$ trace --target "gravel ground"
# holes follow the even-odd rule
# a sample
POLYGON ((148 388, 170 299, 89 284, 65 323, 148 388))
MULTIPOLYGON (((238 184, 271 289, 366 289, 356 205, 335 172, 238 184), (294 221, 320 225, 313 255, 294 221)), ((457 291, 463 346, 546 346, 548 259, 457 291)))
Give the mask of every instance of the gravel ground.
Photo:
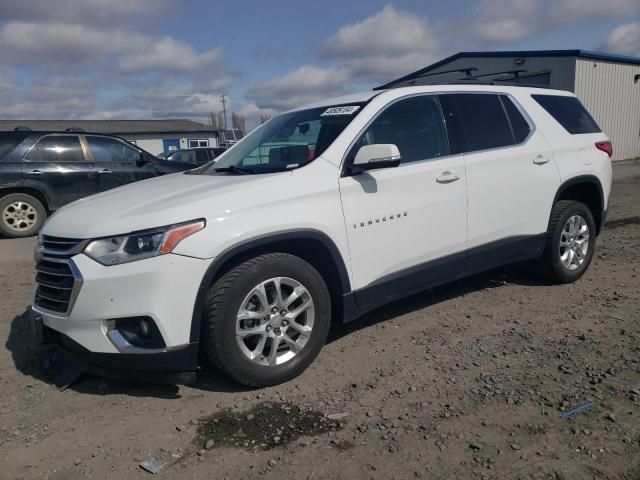
POLYGON ((593 266, 576 285, 548 286, 533 274, 529 264, 495 270, 395 302, 333 332, 329 343, 307 373, 282 386, 248 391, 212 373, 203 375, 195 386, 183 387, 126 383, 85 376, 67 390, 59 392, 49 379, 53 361, 47 349, 31 344, 24 322, 33 287, 32 240, 0 240, 0 337, 5 348, 0 353, 0 479, 154 478, 138 466, 152 455, 168 461, 157 478, 257 478, 335 479, 339 478, 554 479, 613 478, 634 480, 640 477, 640 160, 617 164, 608 227, 599 238, 593 266), (570 416, 572 408, 584 406, 583 410, 570 416))

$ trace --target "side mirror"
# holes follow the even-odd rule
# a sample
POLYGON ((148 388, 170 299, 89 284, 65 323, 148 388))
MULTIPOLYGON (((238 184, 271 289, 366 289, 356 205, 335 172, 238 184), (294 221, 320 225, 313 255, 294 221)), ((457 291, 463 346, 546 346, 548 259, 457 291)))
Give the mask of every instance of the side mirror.
POLYGON ((372 144, 360 147, 357 153, 351 168, 351 174, 358 174, 368 170, 396 167, 400 165, 401 157, 398 147, 394 144, 372 144))
POLYGON ((141 152, 139 158, 136 162, 137 167, 141 167, 145 165, 151 161, 145 154, 141 152))

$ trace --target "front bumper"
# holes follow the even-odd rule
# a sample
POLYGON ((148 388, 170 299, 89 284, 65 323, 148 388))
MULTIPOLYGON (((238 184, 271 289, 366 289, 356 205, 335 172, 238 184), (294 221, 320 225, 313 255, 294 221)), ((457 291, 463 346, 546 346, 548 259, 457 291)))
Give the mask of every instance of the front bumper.
POLYGON ((47 337, 54 338, 56 344, 88 366, 126 372, 181 372, 196 370, 198 345, 190 341, 194 307, 201 281, 209 265, 209 261, 185 256, 170 254, 120 265, 106 267, 79 253, 69 260, 81 276, 82 282, 68 314, 53 312, 34 305, 32 309, 33 313, 41 322, 47 337), (165 345, 162 349, 125 348, 113 342, 108 334, 114 320, 139 316, 151 318, 160 332, 165 345))

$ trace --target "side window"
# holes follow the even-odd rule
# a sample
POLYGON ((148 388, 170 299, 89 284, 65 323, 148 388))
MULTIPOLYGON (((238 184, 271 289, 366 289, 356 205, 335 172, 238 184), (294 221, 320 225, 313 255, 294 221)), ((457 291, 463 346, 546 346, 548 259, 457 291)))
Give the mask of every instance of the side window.
POLYGON ((448 118, 448 126, 452 119, 457 125, 458 145, 455 153, 475 151, 514 145, 514 138, 506 114, 498 95, 494 94, 470 94, 452 94, 444 95, 445 114, 448 118))
POLYGON ((126 143, 112 138, 95 136, 86 136, 87 142, 96 162, 134 162, 140 159, 140 152, 126 143))
POLYGON ((516 143, 521 143, 526 139, 532 129, 529 124, 510 98, 505 95, 501 95, 501 99, 508 116, 514 138, 516 143))
POLYGON ((72 135, 50 135, 42 138, 36 144, 28 153, 26 159, 32 161, 52 163, 75 162, 81 162, 85 161, 79 138, 72 135))
POLYGON ((196 150, 195 153, 195 163, 199 165, 202 165, 209 162, 211 159, 210 155, 210 151, 205 149, 200 149, 202 150, 196 150))
POLYGON ((577 98, 572 96, 546 95, 532 95, 532 98, 542 106, 569 134, 596 133, 602 132, 595 121, 577 98))
POLYGON ((442 114, 437 96, 433 95, 426 95, 408 98, 394 103, 378 116, 359 139, 349 155, 354 157, 360 147, 371 144, 395 144, 399 149, 403 163, 411 162, 444 156, 449 154, 449 147, 442 114))

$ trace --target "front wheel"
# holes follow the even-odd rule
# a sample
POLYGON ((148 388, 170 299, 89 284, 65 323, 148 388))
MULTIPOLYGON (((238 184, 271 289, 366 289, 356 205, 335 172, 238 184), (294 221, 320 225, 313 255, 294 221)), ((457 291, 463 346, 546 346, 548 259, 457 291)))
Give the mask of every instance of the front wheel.
POLYGON ((255 387, 279 384, 297 376, 309 366, 318 354, 325 342, 329 331, 331 315, 331 303, 329 293, 322 277, 310 264, 298 257, 283 253, 270 253, 253 258, 233 268, 212 285, 208 293, 206 317, 202 334, 205 355, 219 370, 240 383, 255 387))
POLYGON ((556 203, 553 209, 548 232, 547 243, 542 261, 542 265, 548 277, 556 283, 572 283, 582 276, 587 269, 592 259, 595 250, 596 232, 595 222, 592 213, 588 207, 582 203, 575 201, 563 200, 556 203))

